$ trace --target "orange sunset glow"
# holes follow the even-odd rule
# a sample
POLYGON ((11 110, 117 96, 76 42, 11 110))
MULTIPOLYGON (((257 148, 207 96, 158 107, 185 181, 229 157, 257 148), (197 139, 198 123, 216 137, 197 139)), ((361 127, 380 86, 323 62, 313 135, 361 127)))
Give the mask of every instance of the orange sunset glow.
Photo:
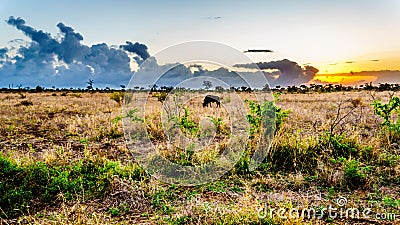
POLYGON ((338 83, 346 85, 357 85, 369 82, 377 83, 381 82, 396 82, 400 77, 400 53, 395 54, 393 53, 389 53, 387 58, 380 54, 381 57, 369 57, 369 59, 364 58, 358 59, 346 59, 341 61, 320 63, 312 64, 319 69, 319 72, 310 83, 338 83), (393 79, 388 79, 389 76, 393 79), (381 79, 382 76, 385 79, 381 79))
POLYGON ((356 76, 336 74, 327 74, 325 75, 319 75, 315 76, 313 81, 311 81, 311 83, 315 83, 319 82, 326 83, 338 83, 346 85, 350 85, 360 83, 366 83, 373 82, 378 78, 375 76, 356 76))

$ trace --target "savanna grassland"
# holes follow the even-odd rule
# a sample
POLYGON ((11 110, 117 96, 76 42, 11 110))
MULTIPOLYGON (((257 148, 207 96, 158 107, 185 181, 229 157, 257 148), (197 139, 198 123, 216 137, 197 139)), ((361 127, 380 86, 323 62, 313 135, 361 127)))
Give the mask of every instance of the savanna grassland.
MULTIPOLYGON (((191 137, 202 137, 198 115, 207 114, 216 128, 212 144, 205 144, 205 150, 199 153, 191 151, 171 151, 163 144, 168 138, 163 130, 160 113, 163 97, 156 93, 149 98, 147 114, 142 118, 122 113, 122 94, 93 92, 0 92, 0 210, 1 224, 233 224, 342 224, 349 223, 370 224, 387 224, 400 223, 400 124, 397 124, 398 102, 393 101, 391 105, 384 105, 399 94, 392 92, 351 91, 345 92, 294 94, 283 93, 276 96, 277 114, 276 131, 267 157, 255 171, 248 170, 247 156, 255 151, 251 137, 244 156, 235 167, 218 180, 206 184, 188 187, 166 184, 148 175, 135 161, 125 143, 123 119, 143 120, 150 138, 164 157, 183 165, 196 165, 213 160, 218 156, 232 133, 230 129, 232 122, 225 108, 203 108, 199 99, 188 102, 187 110, 182 110, 178 119, 181 131, 191 137), (331 206, 339 208, 337 200, 344 197, 348 200, 342 208, 371 209, 370 218, 332 218, 325 214, 319 218, 280 218, 275 212, 270 214, 268 209, 314 208, 319 216, 321 208, 331 206), (378 213, 387 218, 376 219, 378 213), (372 105, 375 100, 377 110, 372 105)), ((220 93, 213 93, 220 96, 222 105, 233 100, 220 93)), ((241 97, 251 99, 249 94, 241 93, 241 97)), ((252 118, 257 116, 256 106, 252 118)), ((253 130, 252 135, 257 137, 257 131, 253 130)), ((135 101, 135 95, 128 100, 135 101)))

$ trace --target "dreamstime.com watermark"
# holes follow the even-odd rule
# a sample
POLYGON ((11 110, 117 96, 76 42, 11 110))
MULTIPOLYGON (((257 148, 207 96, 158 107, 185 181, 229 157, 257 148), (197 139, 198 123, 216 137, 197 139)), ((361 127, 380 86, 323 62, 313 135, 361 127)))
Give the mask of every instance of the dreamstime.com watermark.
POLYGON ((369 207, 364 208, 346 207, 347 203, 347 199, 344 197, 339 197, 336 201, 336 206, 331 205, 322 207, 323 206, 317 206, 305 208, 298 207, 292 208, 278 208, 268 207, 267 203, 263 208, 258 209, 258 217, 261 219, 268 218, 291 219, 297 219, 301 218, 310 220, 319 219, 324 219, 329 218, 333 220, 342 219, 360 219, 388 221, 393 221, 398 220, 400 216, 394 213, 386 212, 375 212, 369 207))

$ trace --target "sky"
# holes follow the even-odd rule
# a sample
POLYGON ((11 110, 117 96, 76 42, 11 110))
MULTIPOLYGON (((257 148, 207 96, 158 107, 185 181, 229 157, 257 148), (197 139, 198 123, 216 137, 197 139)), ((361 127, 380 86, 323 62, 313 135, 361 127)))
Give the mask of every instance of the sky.
MULTIPOLYGON (((266 49, 274 51, 269 53, 245 53, 255 62, 280 62, 288 64, 285 59, 295 62, 306 71, 305 66, 315 67, 319 71, 311 81, 348 83, 379 80, 379 72, 371 75, 364 72, 389 70, 394 71, 389 80, 395 82, 400 70, 400 0, 340 0, 332 1, 310 0, 298 1, 286 0, 272 1, 268 0, 258 1, 213 1, 209 0, 201 1, 83 1, 52 1, 48 0, 36 1, 0 0, 0 48, 6 47, 8 50, 19 43, 11 40, 22 39, 28 43, 34 41, 14 26, 5 22, 12 16, 16 18, 21 17, 28 26, 49 33, 57 40, 63 39, 64 35, 57 26, 60 22, 82 36, 79 44, 90 47, 91 57, 94 53, 90 46, 105 43, 110 54, 125 54, 121 52, 113 53, 108 48, 125 45, 127 40, 133 44, 137 42, 146 46, 150 56, 172 45, 193 40, 208 40, 225 44, 241 51, 252 49, 266 49)), ((0 70, 0 86, 7 83, 9 77, 18 66, 6 68, 3 66, 0 70)), ((91 70, 96 70, 99 62, 88 61, 85 55, 85 61, 91 70)), ((146 58, 133 58, 137 52, 128 51, 130 60, 138 63, 146 58)), ((17 76, 21 75, 21 79, 31 75, 25 71, 22 77, 21 73, 15 73, 11 81, 17 76)), ((80 65, 63 66, 64 72, 80 65)), ((29 57, 42 51, 30 50, 29 57)), ((111 70, 103 66, 102 70, 103 74, 111 70)), ((278 65, 279 73, 282 77, 285 73, 278 65)), ((25 60, 21 65, 33 65, 25 60)), ((130 75, 125 73, 123 81, 130 75)), ((58 55, 59 60, 62 64, 62 56, 58 55)), ((121 64, 126 59, 121 56, 121 64)), ((80 67, 77 71, 86 72, 80 67)), ((36 65, 38 71, 44 70, 36 65)), ((46 75, 40 79, 46 79, 46 75)))

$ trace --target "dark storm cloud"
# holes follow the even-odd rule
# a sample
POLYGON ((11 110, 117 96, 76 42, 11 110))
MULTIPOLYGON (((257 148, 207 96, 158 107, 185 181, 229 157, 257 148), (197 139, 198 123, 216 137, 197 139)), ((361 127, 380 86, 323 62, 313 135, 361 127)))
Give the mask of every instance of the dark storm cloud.
POLYGON ((62 23, 57 24, 61 34, 61 38, 57 39, 51 36, 51 34, 27 25, 25 21, 21 18, 16 18, 11 16, 5 22, 24 33, 32 41, 24 45, 19 42, 14 42, 19 46, 11 48, 16 52, 10 55, 10 49, 4 48, 0 49, 0 85, 6 86, 10 83, 19 83, 25 86, 33 86, 38 85, 66 87, 64 86, 85 87, 85 82, 89 79, 94 79, 96 83, 99 87, 111 86, 117 88, 120 84, 127 83, 132 75, 130 67, 130 60, 127 52, 135 53, 142 60, 146 59, 150 56, 147 50, 147 46, 136 42, 135 44, 128 41, 120 48, 111 47, 104 43, 88 46, 83 44, 83 36, 72 28, 62 23))
POLYGON ((7 53, 8 51, 8 49, 6 48, 0 48, 0 65, 3 64, 8 57, 7 53))
POLYGON ((25 25, 25 21, 21 18, 15 18, 12 16, 7 20, 6 21, 8 25, 14 26, 19 30, 21 31, 33 41, 39 44, 41 47, 39 50, 43 53, 50 53, 54 51, 58 46, 58 42, 54 39, 53 39, 49 33, 46 33, 41 30, 39 30, 39 31, 32 27, 25 25))
POLYGON ((206 71, 203 67, 203 66, 195 64, 191 65, 188 67, 189 69, 194 68, 197 70, 193 71, 193 75, 196 76, 200 76, 206 72, 206 71))
POLYGON ((276 73, 266 73, 271 84, 274 85, 288 86, 289 85, 297 85, 306 83, 313 79, 316 74, 318 73, 318 69, 314 67, 306 65, 304 69, 295 62, 286 59, 282 60, 269 62, 261 62, 254 64, 237 64, 233 67, 242 68, 247 68, 254 69, 259 68, 262 70, 268 69, 275 70, 279 71, 276 73), (276 75, 278 76, 276 79, 276 75))
POLYGON ((57 26, 60 30, 63 33, 67 36, 73 37, 80 41, 83 40, 83 36, 81 34, 77 33, 75 33, 73 28, 67 26, 62 23, 58 23, 57 26))
POLYGON ((88 46, 82 45, 81 42, 83 40, 83 36, 79 33, 75 33, 73 28, 67 26, 62 23, 58 23, 57 26, 60 30, 63 35, 64 35, 61 40, 57 49, 54 53, 56 53, 58 57, 59 60, 63 60, 68 64, 72 63, 74 60, 77 61, 83 61, 86 55, 90 54, 91 50, 88 46))
POLYGON ((124 45, 120 45, 120 48, 124 49, 125 51, 137 54, 140 58, 136 57, 134 57, 135 61, 139 64, 151 56, 150 55, 148 52, 148 47, 145 45, 137 42, 133 44, 132 42, 126 41, 126 44, 124 45))
POLYGON ((43 42, 52 40, 53 39, 49 36, 51 35, 40 30, 38 31, 35 29, 29 26, 25 25, 25 20, 24 20, 21 18, 16 18, 12 16, 7 20, 6 19, 7 24, 14 26, 19 30, 29 37, 34 41, 38 42, 39 43, 43 43, 43 42))
POLYGON ((7 52, 8 52, 8 49, 6 48, 0 48, 0 58, 1 58, 5 57, 7 52))

